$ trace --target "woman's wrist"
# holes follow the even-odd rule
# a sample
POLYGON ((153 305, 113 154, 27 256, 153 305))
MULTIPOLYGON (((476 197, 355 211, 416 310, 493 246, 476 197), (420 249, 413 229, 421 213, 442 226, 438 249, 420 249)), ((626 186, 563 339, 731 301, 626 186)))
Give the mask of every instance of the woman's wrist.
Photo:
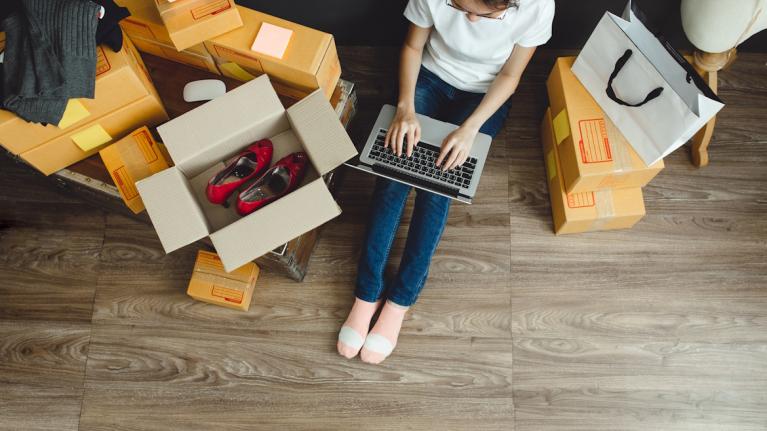
POLYGON ((414 101, 408 100, 400 100, 397 105, 397 109, 404 112, 409 113, 413 113, 415 112, 414 101))
POLYGON ((473 132, 478 133, 482 125, 482 122, 480 122, 474 119, 470 118, 468 118, 462 125, 462 127, 473 132))

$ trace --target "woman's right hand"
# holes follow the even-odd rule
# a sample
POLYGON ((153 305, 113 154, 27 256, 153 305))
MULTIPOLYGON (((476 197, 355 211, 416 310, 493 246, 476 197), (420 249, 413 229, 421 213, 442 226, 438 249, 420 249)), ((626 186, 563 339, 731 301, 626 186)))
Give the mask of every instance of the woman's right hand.
POLYGON ((389 128, 385 139, 384 148, 391 148, 394 153, 399 157, 403 152, 403 148, 407 148, 405 152, 408 157, 412 156, 413 149, 421 137, 421 126, 416 116, 414 109, 402 108, 397 108, 396 114, 389 128))

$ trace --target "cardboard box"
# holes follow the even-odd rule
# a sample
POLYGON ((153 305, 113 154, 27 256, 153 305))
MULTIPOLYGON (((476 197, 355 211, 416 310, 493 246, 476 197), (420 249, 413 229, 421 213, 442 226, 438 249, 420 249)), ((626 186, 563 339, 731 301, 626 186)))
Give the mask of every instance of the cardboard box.
MULTIPOLYGON (((238 5, 243 23, 241 28, 205 41, 205 46, 219 65, 230 63, 234 63, 253 76, 258 76, 264 73, 268 74, 273 82, 292 88, 298 97, 303 97, 321 87, 329 101, 341 76, 341 68, 334 40, 332 35, 256 11, 238 5), (261 28, 264 23, 292 31, 292 35, 281 59, 251 49, 261 28)), ((250 80, 246 77, 240 76, 220 67, 222 74, 243 81, 250 80)))
POLYGON ((236 29, 242 26, 242 20, 233 0, 183 0, 179 1, 157 0, 157 8, 171 40, 173 45, 179 50, 187 49, 206 40, 236 29))
MULTIPOLYGON (((46 126, 36 123, 28 123, 11 112, 0 109, 0 144, 13 154, 21 154, 60 137, 70 135, 76 129, 146 97, 159 97, 143 62, 130 41, 126 39, 122 50, 116 53, 107 47, 97 46, 97 67, 94 99, 72 99, 64 116, 73 118, 67 125, 60 123, 62 127, 50 124, 46 126), (69 115, 73 107, 77 114, 69 115)), ((133 128, 142 125, 137 123, 133 128)))
POLYGON ((255 285, 260 271, 258 266, 251 261, 233 271, 226 273, 218 255, 214 253, 200 250, 198 254, 191 279, 186 293, 196 300, 238 310, 247 311, 250 305, 255 285))
POLYGON ((608 189, 597 191, 566 193, 564 187, 563 171, 555 142, 555 136, 551 108, 546 113, 541 126, 541 132, 552 210, 554 229, 557 234, 567 234, 630 228, 645 216, 645 210, 641 188, 608 189))
POLYGON ((175 166, 138 182, 137 187, 165 251, 169 252, 209 236, 227 271, 231 271, 300 235, 313 229, 338 216, 341 211, 321 177, 355 155, 357 151, 333 109, 320 91, 316 91, 287 109, 283 107, 267 76, 263 75, 158 127, 158 131, 171 156, 175 166), (210 204, 205 197, 205 187, 210 177, 223 167, 223 161, 237 154, 249 144, 263 138, 270 138, 274 145, 273 162, 295 151, 306 151, 312 164, 300 187, 291 193, 245 217, 238 216, 234 209, 210 204))
POLYGON ((123 137, 128 132, 144 125, 155 125, 168 120, 168 116, 159 98, 154 96, 147 96, 94 121, 68 131, 66 135, 60 136, 19 155, 22 159, 46 175, 54 173, 94 154, 107 145, 123 137))
POLYGON ((220 74, 215 62, 212 57, 205 50, 205 55, 199 55, 188 50, 178 51, 173 46, 163 44, 159 42, 137 38, 132 38, 133 43, 140 51, 172 61, 190 66, 216 74, 220 74))
MULTIPOLYGON (((140 39, 146 41, 151 41, 168 46, 174 46, 167 29, 160 16, 156 0, 115 0, 116 4, 127 8, 132 15, 120 21, 120 25, 124 32, 132 39, 140 39)), ((202 56, 210 56, 202 42, 183 49, 183 51, 202 56)))
POLYGON ((135 213, 139 213, 144 210, 144 206, 135 186, 135 182, 148 177, 169 167, 168 163, 163 152, 147 127, 143 126, 122 139, 103 149, 99 152, 104 164, 126 205, 135 213))
POLYGON ((615 188, 631 188, 642 187, 649 183, 665 166, 662 160, 650 166, 646 165, 584 87, 570 70, 576 57, 564 57, 557 60, 547 83, 555 130, 555 138, 561 160, 565 187, 568 193, 575 193, 615 188))

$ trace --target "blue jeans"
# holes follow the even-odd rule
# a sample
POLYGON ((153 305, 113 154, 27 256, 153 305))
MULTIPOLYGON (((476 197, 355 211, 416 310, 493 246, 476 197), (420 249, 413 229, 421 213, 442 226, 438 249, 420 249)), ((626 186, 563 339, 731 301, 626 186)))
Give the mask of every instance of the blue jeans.
MULTIPOLYGON (((407 185, 379 177, 374 190, 371 208, 371 215, 359 262, 355 294, 357 298, 369 302, 375 302, 384 297, 398 305, 408 307, 414 304, 426 281, 431 260, 446 225, 451 200, 446 197, 418 189, 405 248, 396 277, 389 283, 384 282, 384 271, 411 187, 407 185)), ((417 113, 455 124, 462 124, 473 112, 484 97, 484 93, 471 93, 454 88, 430 71, 422 67, 417 81, 415 95, 415 108, 417 113)), ((508 114, 511 105, 510 98, 482 127, 480 131, 493 137, 499 132, 508 114)))

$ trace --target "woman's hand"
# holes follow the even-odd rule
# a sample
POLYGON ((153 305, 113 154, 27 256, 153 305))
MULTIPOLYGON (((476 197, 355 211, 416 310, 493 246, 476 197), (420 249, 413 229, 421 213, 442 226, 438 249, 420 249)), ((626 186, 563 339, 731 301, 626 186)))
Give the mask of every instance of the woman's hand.
POLYGON ((445 139, 442 144, 440 155, 435 164, 444 171, 450 170, 461 165, 468 159, 470 152, 479 130, 468 126, 463 125, 448 135, 445 139))
POLYGON ((385 139, 384 148, 390 148, 398 157, 402 155, 403 149, 406 144, 406 156, 411 157, 414 147, 421 138, 421 126, 416 116, 414 109, 398 108, 389 128, 385 139))

